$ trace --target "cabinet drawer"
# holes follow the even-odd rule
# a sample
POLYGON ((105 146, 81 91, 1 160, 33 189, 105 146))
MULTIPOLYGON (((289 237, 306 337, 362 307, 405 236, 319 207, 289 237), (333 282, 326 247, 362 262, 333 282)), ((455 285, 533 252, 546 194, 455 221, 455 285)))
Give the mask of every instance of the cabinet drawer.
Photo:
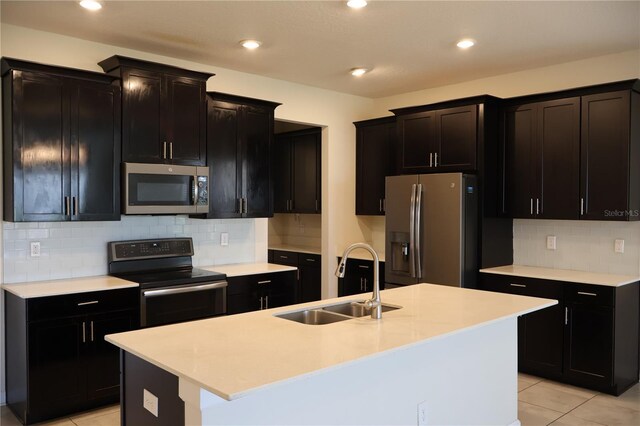
POLYGON ((373 274, 373 269, 374 263, 372 260, 354 259, 348 259, 346 267, 346 273, 365 273, 363 274, 369 273, 373 274))
POLYGON ((504 275, 488 274, 482 273, 480 279, 480 289, 485 290, 512 294, 560 300, 563 298, 563 284, 562 282, 521 277, 504 275))
POLYGON ((583 284, 572 284, 570 283, 565 286, 565 300, 569 303, 580 303, 607 306, 614 306, 615 292, 615 288, 613 287, 583 284))
POLYGON ((116 311, 130 309, 138 309, 139 305, 139 288, 133 287, 124 289, 70 294, 55 296, 28 299, 27 306, 27 321, 36 321, 40 320, 90 314, 101 312, 116 311))
POLYGON ((284 273, 267 273, 265 274, 261 274, 231 277, 227 277, 228 284, 227 291, 227 295, 232 295, 250 293, 254 291, 261 286, 276 284, 280 282, 284 279, 284 273))
POLYGON ((298 265, 303 266, 313 266, 320 267, 321 261, 321 257, 320 255, 312 254, 298 253, 298 265))
POLYGON ((298 253, 294 252, 285 251, 279 250, 273 250, 273 262, 277 264, 283 264, 293 266, 298 266, 298 253))

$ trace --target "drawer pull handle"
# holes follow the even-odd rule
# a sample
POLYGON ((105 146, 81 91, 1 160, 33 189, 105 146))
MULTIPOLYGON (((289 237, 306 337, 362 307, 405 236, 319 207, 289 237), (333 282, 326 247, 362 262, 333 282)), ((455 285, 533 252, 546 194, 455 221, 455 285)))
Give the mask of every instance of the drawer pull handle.
POLYGON ((288 259, 288 256, 279 255, 281 256, 278 256, 282 259, 288 259))
POLYGON ((77 304, 77 306, 83 306, 88 305, 97 304, 100 302, 96 300, 97 301, 82 302, 77 304))
POLYGON ((363 265, 358 265, 359 268, 365 269, 369 269, 369 266, 363 265))
POLYGON ((524 288, 528 287, 526 285, 522 284, 511 283, 510 286, 516 287, 520 287, 524 288))
POLYGON ((311 259, 307 258, 306 261, 313 262, 315 262, 315 259, 311 259))
POLYGON ((579 291, 576 293, 580 295, 593 296, 597 296, 597 294, 595 293, 587 292, 583 292, 579 291))
POLYGON ((258 284, 266 284, 271 283, 271 280, 267 280, 263 281, 258 281, 258 284))

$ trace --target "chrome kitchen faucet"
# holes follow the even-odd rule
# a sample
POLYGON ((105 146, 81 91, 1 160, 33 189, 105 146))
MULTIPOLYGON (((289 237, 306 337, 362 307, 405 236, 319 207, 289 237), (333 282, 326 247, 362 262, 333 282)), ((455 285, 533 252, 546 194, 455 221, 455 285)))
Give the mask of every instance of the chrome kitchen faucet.
POLYGON ((341 260, 336 270, 335 275, 339 278, 344 278, 346 263, 349 254, 352 250, 360 248, 369 251, 373 257, 374 263, 374 278, 372 298, 367 300, 363 303, 358 303, 356 304, 361 305, 368 309, 371 309, 371 318, 376 319, 381 319, 382 315, 382 307, 380 294, 379 277, 379 257, 375 250, 369 245, 365 243, 354 243, 345 249, 341 260))

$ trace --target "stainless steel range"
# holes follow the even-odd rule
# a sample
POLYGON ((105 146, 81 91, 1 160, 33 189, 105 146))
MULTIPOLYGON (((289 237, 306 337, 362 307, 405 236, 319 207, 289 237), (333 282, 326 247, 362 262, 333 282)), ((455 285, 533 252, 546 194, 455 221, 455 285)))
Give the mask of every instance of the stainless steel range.
POLYGON ((226 275, 192 267, 193 243, 191 238, 169 238, 144 240, 109 242, 108 247, 109 275, 138 283, 140 287, 140 327, 149 327, 218 316, 226 314, 226 275))

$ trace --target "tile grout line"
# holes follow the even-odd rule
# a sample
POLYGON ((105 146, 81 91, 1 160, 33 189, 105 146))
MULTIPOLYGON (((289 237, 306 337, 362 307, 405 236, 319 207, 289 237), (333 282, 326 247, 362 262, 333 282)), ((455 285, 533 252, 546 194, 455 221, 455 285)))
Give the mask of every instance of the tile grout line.
MULTIPOLYGON (((593 399, 601 393, 597 393, 590 398, 585 401, 572 409, 560 417, 563 417, 569 414, 581 406, 585 404, 593 399)), ((588 421, 596 424, 601 425, 601 423, 596 422, 592 420, 586 419, 583 418, 576 415, 573 415, 576 417, 582 420, 588 421)), ((607 425, 603 425, 601 426, 605 426, 607 425)))

